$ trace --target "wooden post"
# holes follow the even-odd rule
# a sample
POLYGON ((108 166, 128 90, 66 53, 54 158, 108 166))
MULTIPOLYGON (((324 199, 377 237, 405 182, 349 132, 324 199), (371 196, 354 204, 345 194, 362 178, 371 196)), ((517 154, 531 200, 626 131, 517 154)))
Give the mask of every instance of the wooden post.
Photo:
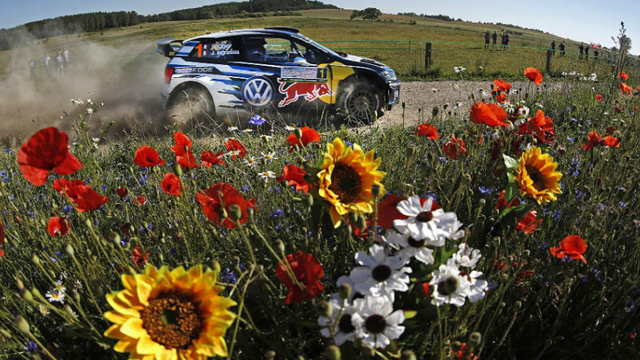
POLYGON ((546 65, 546 72, 549 73, 551 72, 551 57, 552 53, 551 50, 547 50, 546 65))
POLYGON ((432 44, 431 42, 427 42, 425 45, 425 70, 428 70, 432 63, 431 54, 432 48, 432 44))

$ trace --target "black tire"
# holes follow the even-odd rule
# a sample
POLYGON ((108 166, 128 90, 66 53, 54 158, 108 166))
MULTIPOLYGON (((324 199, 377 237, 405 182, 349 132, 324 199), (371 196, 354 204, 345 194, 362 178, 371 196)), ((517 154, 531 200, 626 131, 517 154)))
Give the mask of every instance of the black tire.
POLYGON ((186 87, 180 90, 175 90, 171 97, 167 110, 167 118, 169 122, 176 123, 185 124, 192 121, 201 121, 215 118, 215 109, 213 101, 209 93, 201 88, 192 86, 186 87))
POLYGON ((339 109, 346 115, 347 119, 352 119, 358 121, 369 123, 375 121, 376 115, 381 117, 382 103, 383 101, 380 93, 373 85, 368 82, 349 83, 340 94, 337 103, 339 109))

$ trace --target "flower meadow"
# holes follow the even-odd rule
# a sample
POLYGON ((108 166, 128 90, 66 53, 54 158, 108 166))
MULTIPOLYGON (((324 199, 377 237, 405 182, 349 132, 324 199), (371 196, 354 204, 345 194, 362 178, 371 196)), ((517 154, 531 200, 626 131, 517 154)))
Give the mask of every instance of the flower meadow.
POLYGON ((118 143, 88 135, 92 119, 109 108, 74 99, 77 116, 67 118, 74 130, 68 133, 53 127, 38 130, 17 149, 8 149, 0 156, 0 258, 2 301, 0 316, 1 353, 6 358, 95 359, 205 359, 211 357, 245 359, 627 359, 639 357, 640 317, 634 303, 640 301, 639 185, 640 171, 638 100, 633 94, 640 78, 621 70, 596 76, 599 81, 572 80, 548 89, 542 74, 535 68, 522 69, 528 83, 519 89, 497 78, 489 91, 478 91, 455 112, 445 104, 419 114, 416 127, 370 125, 351 128, 294 127, 255 115, 244 130, 229 128, 223 136, 201 137, 174 129, 167 140, 134 132, 118 143))

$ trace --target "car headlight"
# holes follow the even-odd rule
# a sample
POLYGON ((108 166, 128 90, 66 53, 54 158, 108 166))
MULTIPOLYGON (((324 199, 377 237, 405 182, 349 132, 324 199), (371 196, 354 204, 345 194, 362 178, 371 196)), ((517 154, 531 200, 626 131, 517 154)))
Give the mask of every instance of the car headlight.
POLYGON ((391 69, 387 69, 382 72, 382 74, 385 79, 389 81, 396 81, 397 79, 395 71, 391 69))

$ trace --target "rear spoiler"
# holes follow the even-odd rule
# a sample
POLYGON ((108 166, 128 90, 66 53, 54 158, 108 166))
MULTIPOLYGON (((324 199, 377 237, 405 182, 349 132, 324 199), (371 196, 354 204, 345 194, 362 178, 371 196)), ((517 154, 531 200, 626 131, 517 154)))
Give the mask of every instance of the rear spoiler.
POLYGON ((180 40, 173 38, 163 38, 156 41, 157 48, 157 52, 167 57, 171 57, 175 56, 182 46, 182 41, 184 40, 180 40))

